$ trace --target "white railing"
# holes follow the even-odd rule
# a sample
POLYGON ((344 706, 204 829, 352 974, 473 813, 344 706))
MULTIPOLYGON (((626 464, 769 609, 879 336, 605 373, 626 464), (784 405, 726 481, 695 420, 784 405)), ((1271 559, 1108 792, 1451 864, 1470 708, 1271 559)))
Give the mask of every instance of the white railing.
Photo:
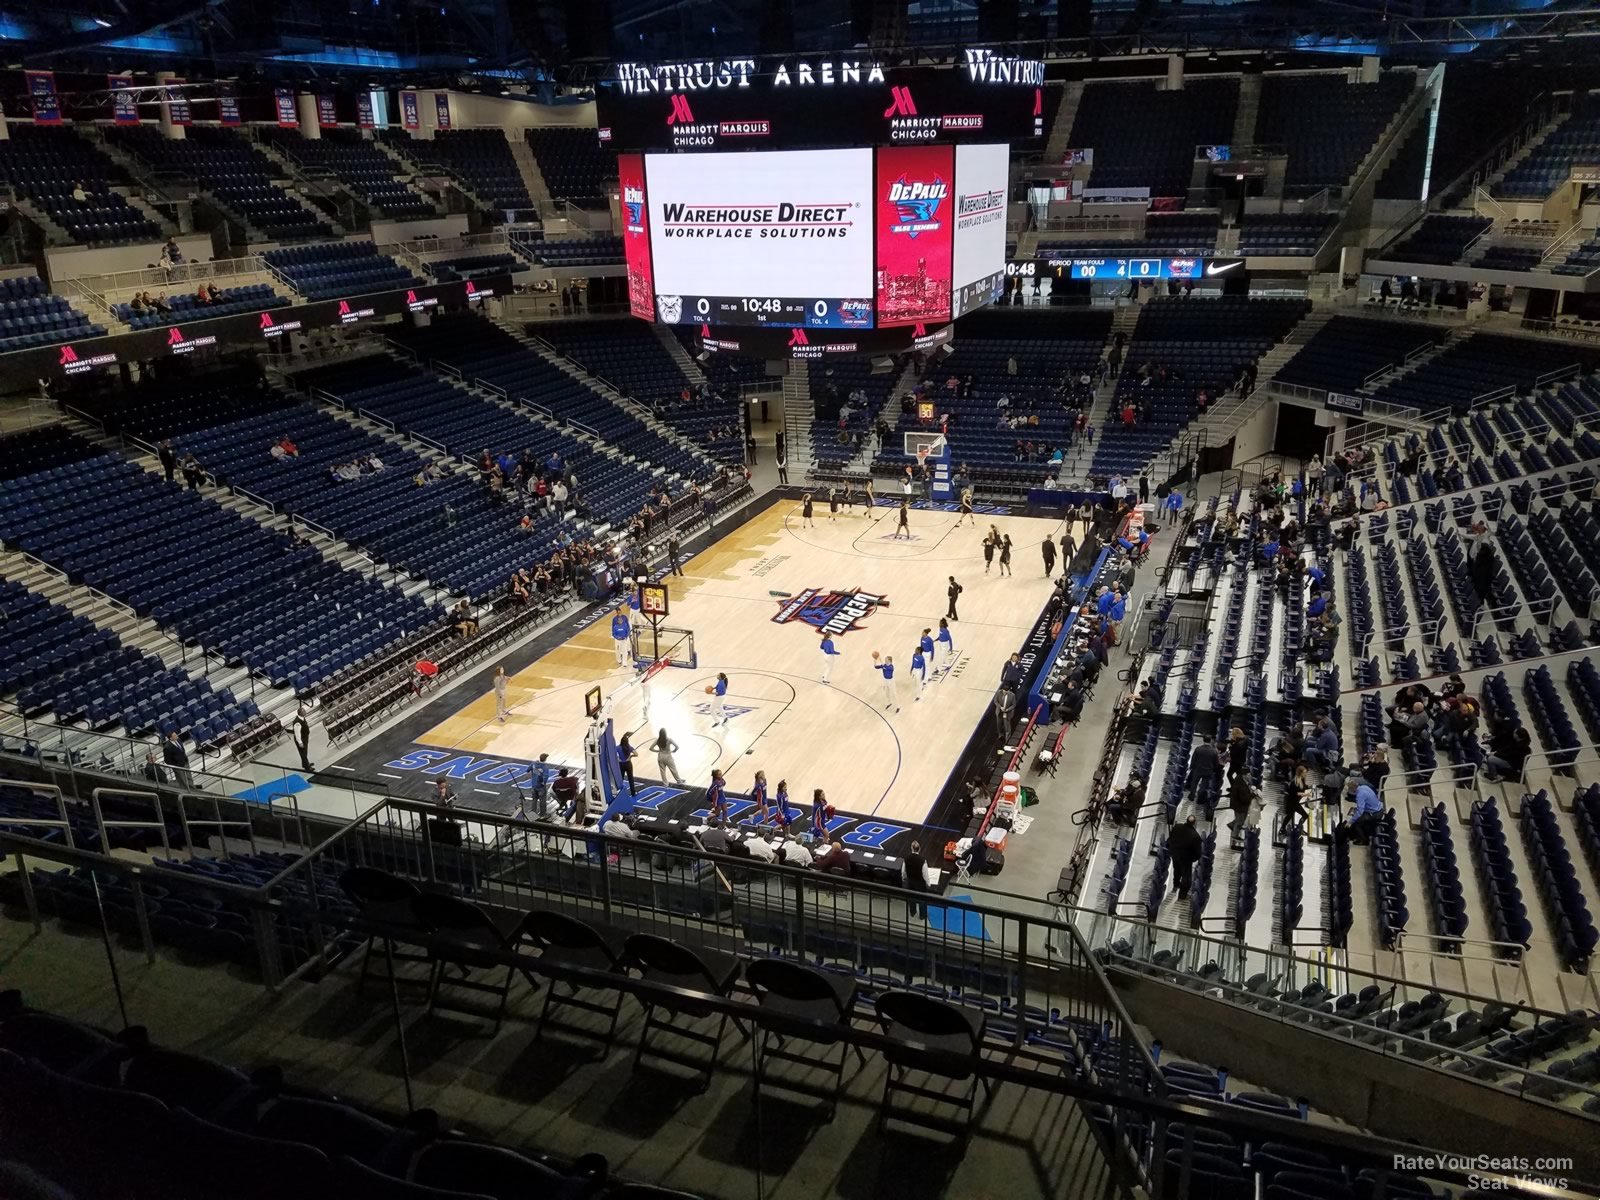
POLYGON ((141 290, 152 287, 164 289, 180 284, 216 281, 269 272, 269 267, 258 254, 218 260, 206 263, 182 263, 167 269, 157 267, 80 277, 73 281, 102 295, 107 295, 126 290, 141 290))

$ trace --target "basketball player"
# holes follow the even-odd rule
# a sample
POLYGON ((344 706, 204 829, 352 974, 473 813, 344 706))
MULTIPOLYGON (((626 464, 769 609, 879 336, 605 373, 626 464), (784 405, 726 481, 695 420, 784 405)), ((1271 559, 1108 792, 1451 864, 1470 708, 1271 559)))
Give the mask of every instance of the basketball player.
POLYGON ((851 482, 847 479, 844 483, 842 491, 842 502, 847 514, 852 513, 855 501, 853 489, 851 482))
POLYGON ((929 666, 933 666, 935 648, 931 628, 924 628, 920 636, 918 647, 927 660, 929 666))
POLYGON ((960 496, 958 511, 959 515, 957 524, 958 528, 964 521, 969 521, 975 526, 976 522, 973 510, 972 490, 968 488, 963 490, 960 496))
POLYGON ((833 665, 830 659, 843 655, 836 648, 830 634, 824 629, 821 637, 820 650, 823 657, 823 665, 821 680, 824 684, 829 684, 833 665))
POLYGON ((622 605, 616 610, 611 623, 611 634, 615 650, 617 667, 627 666, 630 655, 630 624, 627 605, 622 605))
POLYGON ((813 516, 813 495, 809 492, 803 493, 801 508, 802 528, 815 528, 813 516))
POLYGON ((947 672, 952 667, 955 660, 953 642, 947 618, 941 618, 939 622, 939 629, 937 637, 938 646, 944 671, 947 672))
POLYGON ((884 656, 881 662, 879 652, 874 651, 872 655, 875 664, 874 668, 883 676, 883 696, 886 702, 884 708, 899 711, 895 686, 893 681, 894 671, 892 656, 884 656))
POLYGON ((894 536, 898 538, 903 536, 906 540, 910 540, 909 525, 909 509, 907 500, 902 500, 898 511, 897 528, 894 536))
POLYGON ((870 520, 875 520, 874 511, 876 500, 873 479, 869 476, 865 484, 864 501, 864 516, 870 520))
POLYGON ((990 573, 996 549, 998 544, 998 539, 991 533, 984 536, 982 547, 985 565, 985 576, 990 573))
POLYGON ((767 781, 764 771, 757 769, 750 797, 756 807, 754 816, 755 822, 764 826, 770 818, 767 795, 767 781))
POLYGON ((829 490, 829 495, 830 521, 836 521, 839 507, 839 489, 834 485, 830 485, 829 490))
POLYGON ((493 687, 495 698, 497 720, 503 724, 507 718, 507 686, 508 682, 504 667, 498 666, 493 681, 493 687))
POLYGON ((713 690, 716 719, 713 723, 713 727, 724 725, 729 721, 725 700, 728 684, 727 674, 719 672, 713 690))
POLYGON ((712 769, 711 780, 706 791, 706 805, 709 811, 709 821, 714 824, 725 823, 727 815, 725 795, 725 781, 721 769, 712 769))
MULTIPOLYGON (((928 660, 920 642, 913 654, 911 662, 911 677, 917 682, 917 694, 914 701, 920 702, 925 692, 927 684, 927 672, 928 660)), ((925 636, 922 641, 929 641, 925 636)))
POLYGON ((1011 559, 1012 543, 1009 535, 1005 535, 1000 544, 1000 555, 999 562, 1001 576, 1010 576, 1012 572, 1010 565, 1011 559))

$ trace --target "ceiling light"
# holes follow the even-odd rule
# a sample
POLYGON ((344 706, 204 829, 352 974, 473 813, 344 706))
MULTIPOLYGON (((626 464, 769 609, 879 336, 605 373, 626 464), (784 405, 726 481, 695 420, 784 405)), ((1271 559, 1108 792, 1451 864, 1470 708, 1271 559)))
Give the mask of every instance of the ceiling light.
POLYGON ((111 28, 111 22, 99 17, 93 18, 94 24, 102 28, 111 28))

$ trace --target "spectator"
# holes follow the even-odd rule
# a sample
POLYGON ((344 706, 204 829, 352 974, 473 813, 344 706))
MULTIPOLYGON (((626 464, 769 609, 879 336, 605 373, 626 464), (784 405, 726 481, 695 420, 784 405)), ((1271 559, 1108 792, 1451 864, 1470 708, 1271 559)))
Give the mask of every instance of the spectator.
POLYGON ((1530 736, 1525 728, 1518 724, 1502 730, 1497 730, 1491 739, 1491 751, 1482 764, 1483 778, 1492 783, 1498 782, 1503 778, 1521 779, 1525 763, 1532 751, 1530 736))
POLYGON ((1182 824, 1175 826, 1168 835, 1167 843, 1178 900, 1184 901, 1188 899, 1192 881, 1193 869, 1202 852, 1203 840, 1195 826, 1196 816, 1191 813, 1182 824))
POLYGON ((557 770, 557 776, 551 786, 551 791, 563 819, 570 821, 576 811, 580 788, 579 781, 569 773, 568 768, 562 767, 557 770))
POLYGON ((205 472, 193 454, 189 453, 184 456, 181 465, 181 469, 187 485, 190 489, 199 490, 205 479, 205 472))
POLYGON ((1375 789, 1363 779, 1353 781, 1355 805, 1350 822, 1353 842, 1358 845, 1365 845, 1383 812, 1383 807, 1375 789))
POLYGON ((919 841, 913 840, 908 853, 903 857, 904 886, 918 898, 908 901, 909 916, 916 918, 923 917, 926 913, 926 905, 921 898, 927 891, 926 864, 919 841))
POLYGON ((176 454, 169 440, 165 439, 158 446, 158 456, 166 481, 173 484, 178 462, 176 454))
POLYGON ((193 775, 189 769, 189 762, 186 751, 179 738, 176 730, 169 730, 161 746, 163 762, 170 768, 175 779, 180 786, 187 789, 193 787, 193 775))

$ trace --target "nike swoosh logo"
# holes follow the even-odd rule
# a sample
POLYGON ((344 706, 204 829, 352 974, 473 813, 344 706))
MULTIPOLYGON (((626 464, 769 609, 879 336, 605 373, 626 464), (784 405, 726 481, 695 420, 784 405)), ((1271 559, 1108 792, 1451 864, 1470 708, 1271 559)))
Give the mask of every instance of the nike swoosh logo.
POLYGON ((1242 265, 1239 261, 1220 264, 1212 263, 1206 265, 1205 272, 1206 276, 1213 276, 1230 271, 1242 265))

